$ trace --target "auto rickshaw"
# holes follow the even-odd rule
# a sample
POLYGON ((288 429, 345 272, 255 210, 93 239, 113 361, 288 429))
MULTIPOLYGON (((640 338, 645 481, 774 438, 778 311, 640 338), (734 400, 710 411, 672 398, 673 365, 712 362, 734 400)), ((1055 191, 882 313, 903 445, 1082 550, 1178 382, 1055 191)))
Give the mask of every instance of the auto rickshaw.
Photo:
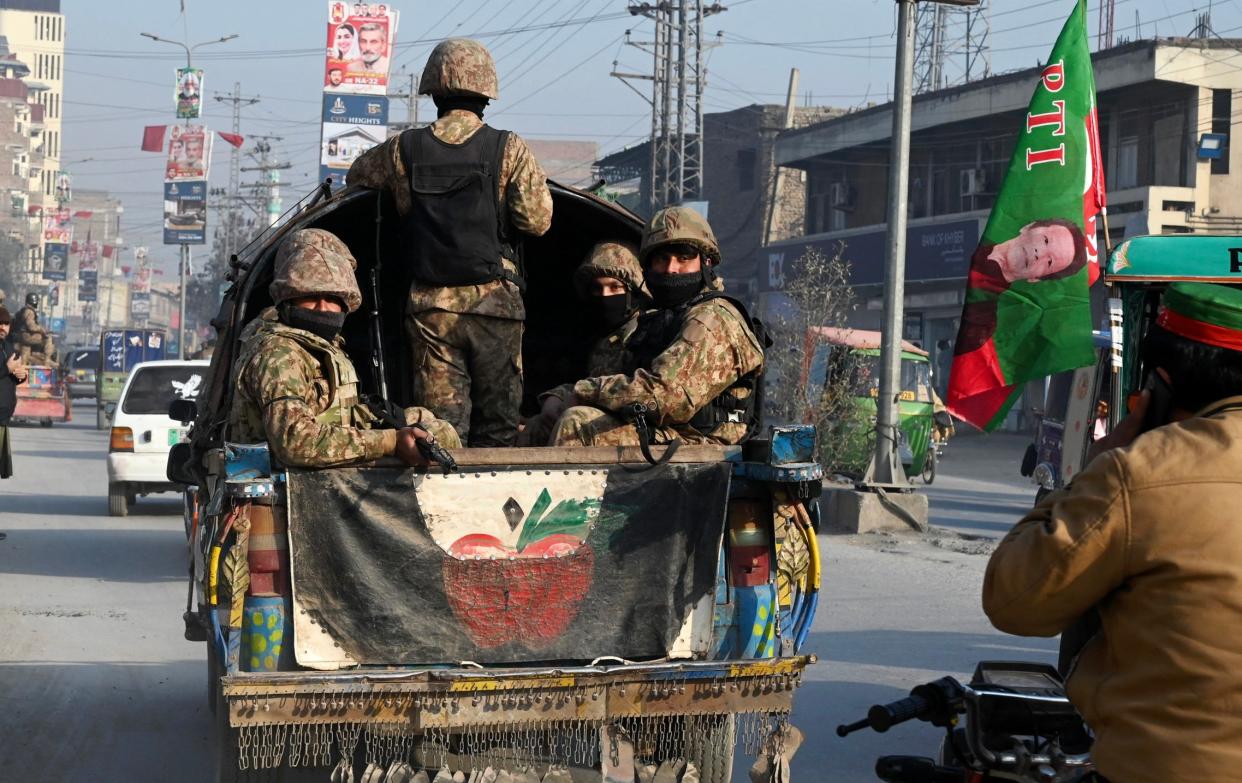
MULTIPOLYGON (((844 475, 859 476, 864 472, 874 449, 880 369, 881 332, 827 327, 811 327, 805 337, 803 381, 810 401, 819 401, 827 388, 848 374, 853 414, 835 425, 845 430, 829 434, 825 441, 833 445, 838 453, 826 456, 827 463, 844 475)), ((935 478, 936 458, 932 435, 934 427, 934 405, 929 354, 911 342, 902 340, 899 406, 899 451, 904 469, 909 476, 919 476, 929 485, 935 478)), ((807 420, 815 420, 814 410, 807 410, 807 420)))
POLYGON ((1137 236, 1123 241, 1110 254, 1103 281, 1111 287, 1109 309, 1114 328, 1112 335, 1098 331, 1094 336, 1098 357, 1096 364, 1050 378, 1048 401, 1034 447, 1033 479, 1039 486, 1039 495, 1065 485, 1084 465, 1086 452, 1093 440, 1092 420, 1099 400, 1109 401, 1110 426, 1125 417, 1127 397, 1141 388, 1143 377, 1140 352, 1143 337, 1156 317, 1161 295, 1170 283, 1179 281, 1242 285, 1242 236, 1178 234, 1137 236))

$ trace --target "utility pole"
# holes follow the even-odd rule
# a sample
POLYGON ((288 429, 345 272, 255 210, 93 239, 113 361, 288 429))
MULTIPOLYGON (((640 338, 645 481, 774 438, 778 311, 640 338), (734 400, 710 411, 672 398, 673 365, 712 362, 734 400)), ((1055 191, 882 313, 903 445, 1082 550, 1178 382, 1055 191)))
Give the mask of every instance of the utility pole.
MULTIPOLYGON (((227 198, 228 210, 226 218, 228 229, 224 234, 225 244, 223 257, 226 265, 238 248, 234 246, 236 225, 239 221, 236 209, 237 204, 240 199, 240 148, 230 145, 230 165, 227 198)), ((232 122, 232 133, 236 136, 240 136, 241 122, 241 111, 244 106, 254 105, 260 101, 260 97, 242 97, 240 82, 235 82, 232 94, 217 94, 212 97, 218 102, 231 104, 232 122)))
POLYGON ((626 43, 652 55, 652 74, 621 73, 614 68, 609 75, 619 78, 648 102, 652 109, 648 190, 645 197, 650 212, 667 205, 701 198, 703 178, 703 92, 706 86, 704 49, 714 45, 703 42, 703 19, 726 9, 717 2, 707 6, 700 0, 664 0, 654 3, 632 3, 627 7, 631 14, 652 19, 654 23, 654 41, 631 41, 627 30, 626 43), (652 81, 650 97, 628 82, 632 79, 652 81))
MULTIPOLYGON (((903 332, 910 136, 914 68, 915 0, 897 0, 898 20, 890 157, 888 174, 887 243, 879 389, 876 402, 877 414, 875 451, 864 478, 864 485, 904 488, 909 486, 898 454, 898 442, 901 347, 903 332)), ((974 4, 980 0, 946 0, 956 4, 974 4)))
POLYGON ((388 99, 406 100, 407 114, 406 121, 402 123, 394 122, 390 120, 388 124, 390 131, 400 132, 406 129, 415 128, 418 124, 418 104, 417 81, 420 75, 411 72, 408 76, 409 80, 408 89, 404 92, 387 93, 388 99))
MULTIPOLYGON (((784 168, 777 164, 775 158, 775 144, 773 140, 768 153, 771 157, 771 166, 774 171, 772 191, 768 202, 764 225, 764 235, 763 244, 768 245, 774 241, 779 201, 784 185, 784 168)), ((790 72, 782 129, 788 129, 792 127, 795 113, 795 107, 800 71, 794 67, 790 72)))
POLYGON ((253 171, 260 172, 260 182, 246 184, 246 187, 254 192, 258 200, 262 205, 261 214, 267 225, 274 225, 282 212, 282 201, 280 195, 280 186, 279 171, 292 168, 290 162, 279 163, 275 160, 270 141, 281 141, 281 136, 256 136, 257 142, 253 150, 247 154, 259 165, 248 167, 241 167, 240 171, 253 171))

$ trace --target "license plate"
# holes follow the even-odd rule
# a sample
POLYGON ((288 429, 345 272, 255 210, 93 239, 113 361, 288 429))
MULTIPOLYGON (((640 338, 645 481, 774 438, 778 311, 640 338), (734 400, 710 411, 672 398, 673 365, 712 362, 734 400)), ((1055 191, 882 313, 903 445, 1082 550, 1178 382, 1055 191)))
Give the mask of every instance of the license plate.
POLYGON ((183 441, 187 433, 187 430, 181 429, 170 429, 168 432, 168 445, 172 446, 183 441))

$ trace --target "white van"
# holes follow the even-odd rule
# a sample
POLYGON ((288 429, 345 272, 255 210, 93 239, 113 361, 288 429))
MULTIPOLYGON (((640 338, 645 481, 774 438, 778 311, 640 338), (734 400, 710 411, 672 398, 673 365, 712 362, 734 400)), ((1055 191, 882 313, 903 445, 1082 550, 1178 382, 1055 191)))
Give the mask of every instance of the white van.
POLYGON ((109 451, 107 459, 109 513, 113 516, 125 516, 139 494, 182 490, 181 486, 169 482, 166 475, 168 454, 172 446, 186 437, 188 427, 170 418, 168 414, 171 402, 180 399, 196 400, 205 385, 208 361, 161 360, 136 364, 127 378, 113 415, 109 451))

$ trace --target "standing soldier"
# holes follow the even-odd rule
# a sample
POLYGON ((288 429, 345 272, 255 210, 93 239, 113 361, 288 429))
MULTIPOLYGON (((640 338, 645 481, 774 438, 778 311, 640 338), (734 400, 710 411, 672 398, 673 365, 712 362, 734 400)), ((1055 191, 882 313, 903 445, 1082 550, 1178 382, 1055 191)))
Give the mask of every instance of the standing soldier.
POLYGON ((645 229, 640 252, 645 280, 658 309, 643 314, 626 347, 630 354, 627 372, 578 381, 553 434, 552 445, 641 445, 641 436, 632 421, 635 404, 645 406, 644 420, 655 436, 666 442, 676 438, 688 443, 737 444, 748 436, 758 421, 759 392, 764 364, 763 346, 741 304, 721 293, 724 287, 714 271, 722 257, 708 222, 689 207, 669 207, 655 214, 645 229))
POLYGON ((354 275, 355 260, 340 238, 319 228, 296 231, 280 245, 270 293, 276 306, 266 309, 245 328, 235 370, 237 400, 233 408, 227 437, 237 442, 267 442, 275 459, 284 466, 333 467, 395 455, 409 464, 426 465, 414 441, 436 435, 447 448, 461 445, 450 427, 420 409, 406 409, 407 422, 420 425, 396 430, 370 429, 377 417, 359 400, 357 374, 338 337, 346 316, 361 305, 361 296, 354 275))
POLYGON ((349 183, 389 190, 398 206, 413 275, 405 323, 411 354, 415 400, 452 424, 470 446, 504 446, 514 444, 522 389, 521 349, 524 313, 520 234, 542 236, 551 226, 552 202, 545 175, 526 144, 516 134, 492 128, 481 121, 486 105, 499 94, 493 58, 483 45, 470 39, 448 39, 435 46, 422 73, 419 93, 433 96, 439 118, 428 128, 410 129, 358 157, 347 174, 349 183))
POLYGON ((39 295, 31 292, 26 295, 25 304, 14 317, 13 334, 13 341, 16 345, 23 363, 30 364, 31 354, 38 354, 35 361, 51 362, 54 351, 54 345, 52 337, 38 319, 39 295))

